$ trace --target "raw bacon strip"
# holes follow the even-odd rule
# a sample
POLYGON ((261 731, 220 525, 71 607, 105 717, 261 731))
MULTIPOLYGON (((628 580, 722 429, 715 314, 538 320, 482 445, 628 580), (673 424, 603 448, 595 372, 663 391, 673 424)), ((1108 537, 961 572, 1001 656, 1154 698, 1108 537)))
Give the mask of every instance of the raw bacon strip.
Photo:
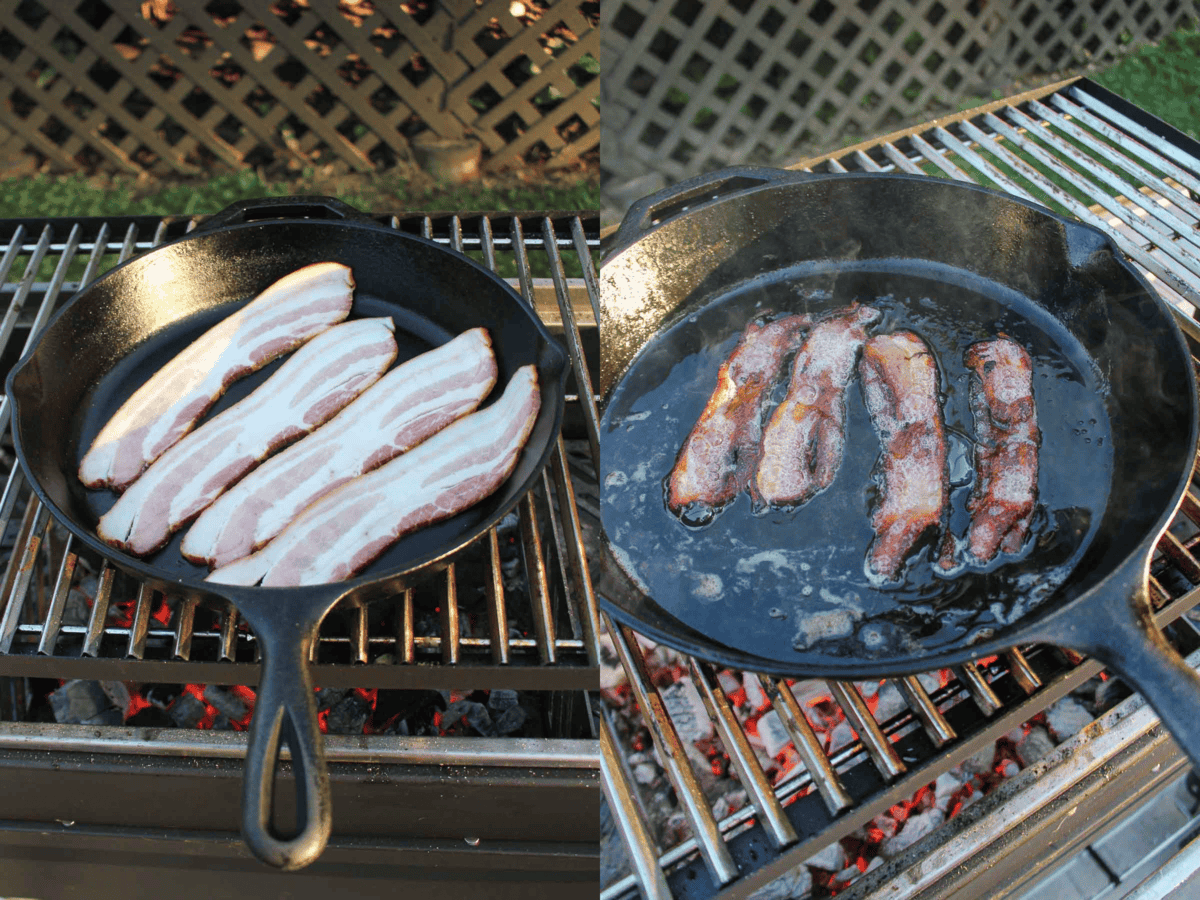
POLYGON ((757 464, 762 426, 762 412, 770 387, 781 376, 787 354, 798 346, 810 322, 808 316, 792 315, 768 323, 754 322, 747 327, 738 344, 718 372, 717 385, 706 406, 679 452, 667 482, 668 506, 675 514, 698 524, 710 518, 715 510, 732 500, 746 486, 757 464))
POLYGON ((531 433, 540 405, 536 368, 527 365, 516 372, 501 397, 490 406, 457 421, 417 447, 368 474, 356 478, 309 506, 293 523, 257 553, 212 571, 207 580, 217 583, 272 586, 290 586, 341 581, 361 570, 404 534, 463 511, 493 493, 514 470, 521 449, 531 433))
POLYGON ((487 330, 475 327, 442 346, 414 358, 395 368, 323 427, 267 461, 215 501, 194 523, 181 544, 183 555, 194 562, 220 566, 250 554, 283 530, 307 505, 351 479, 410 449, 478 406, 495 385, 497 370, 487 330))
MULTIPOLYGON (((991 560, 998 552, 1017 553, 1027 537, 1036 502, 1040 437, 1032 388, 1032 359, 1026 350, 1006 336, 972 345, 965 354, 965 364, 972 370, 970 402, 976 429, 975 463, 976 479, 968 504, 971 520, 966 543, 971 558, 982 563, 991 560)), ((955 567, 953 542, 947 542, 941 562, 944 569, 955 567)))
POLYGON ((844 394, 866 336, 866 328, 880 318, 880 312, 872 307, 854 305, 817 323, 793 361, 788 394, 775 410, 763 434, 761 456, 750 490, 756 505, 802 505, 830 484, 840 467, 843 454, 845 413, 844 394))
POLYGON ((947 506, 949 491, 946 436, 938 393, 939 383, 937 367, 931 351, 922 339, 909 331, 873 337, 865 343, 859 367, 865 401, 882 444, 880 500, 873 513, 871 523, 876 535, 867 558, 868 571, 877 578, 894 579, 916 540, 929 529, 939 527, 947 506))
POLYGON ((302 268, 271 285, 252 302, 207 331, 139 388, 103 427, 80 464, 79 478, 87 487, 123 490, 151 463, 189 431, 233 381, 262 366, 346 318, 350 312, 354 282, 349 267, 325 261, 302 268))
POLYGON ((212 419, 170 449, 128 489, 98 523, 97 533, 105 542, 138 555, 149 554, 165 544, 172 533, 212 503, 220 493, 277 448, 305 434, 326 421, 377 380, 395 358, 397 351, 390 317, 347 322, 310 341, 254 392, 212 419))

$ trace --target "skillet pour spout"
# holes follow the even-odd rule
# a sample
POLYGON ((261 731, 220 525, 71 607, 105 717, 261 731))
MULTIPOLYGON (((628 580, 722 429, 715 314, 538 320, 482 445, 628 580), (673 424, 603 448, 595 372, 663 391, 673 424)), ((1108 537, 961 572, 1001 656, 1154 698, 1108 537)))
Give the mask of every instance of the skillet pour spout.
POLYGON ((1104 233, 1008 194, 944 179, 881 173, 819 175, 743 166, 692 179, 633 204, 601 269, 601 517, 605 546, 601 564, 620 588, 600 597, 613 618, 652 638, 718 664, 783 676, 857 680, 905 675, 990 656, 1014 646, 1044 641, 1094 654, 1143 691, 1192 758, 1200 765, 1200 730, 1191 714, 1200 695, 1200 681, 1156 632, 1146 589, 1150 554, 1181 502, 1195 459, 1198 428, 1196 386, 1191 357, 1174 314, 1104 233), (1005 334, 1030 352, 1041 440, 1035 524, 1022 552, 948 578, 932 572, 940 533, 908 555, 902 580, 884 585, 863 576, 880 445, 857 385, 847 389, 845 452, 833 483, 800 508, 755 514, 745 494, 729 502, 706 526, 690 529, 669 511, 656 492, 707 400, 719 368, 750 321, 801 313, 817 318, 857 301, 882 312, 873 334, 912 330, 936 357, 948 441, 969 463, 951 488, 946 528, 960 536, 967 526, 974 435, 964 351, 974 343, 1005 334))
MULTIPOLYGON (((557 443, 564 409, 568 357, 529 305, 503 278, 448 247, 389 228, 332 198, 299 197, 235 203, 186 236, 131 259, 84 287, 57 312, 7 379, 16 454, 38 500, 82 544, 118 568, 168 594, 219 597, 231 602, 249 623, 262 647, 262 675, 246 757, 242 830, 249 848, 266 864, 287 869, 300 868, 318 858, 332 830, 330 792, 308 662, 321 620, 341 599, 372 600, 391 597, 417 574, 435 571, 461 549, 492 529, 535 484, 557 443), (536 420, 513 471, 494 493, 470 509, 402 537, 357 576, 345 582, 296 588, 251 588, 209 584, 207 568, 191 564, 180 554, 182 532, 156 553, 141 559, 113 549, 96 537, 96 523, 117 499, 111 491, 86 490, 76 475, 83 450, 126 399, 157 370, 208 329, 287 274, 321 260, 341 263, 351 268, 356 286, 350 318, 390 317, 399 351, 396 365, 478 326, 490 334, 500 390, 523 365, 536 366, 541 400, 536 420), (284 744, 288 747, 298 793, 299 827, 295 835, 281 835, 270 826, 275 774, 284 744)), ((268 379, 282 360, 236 382, 207 415, 214 416, 268 379)))

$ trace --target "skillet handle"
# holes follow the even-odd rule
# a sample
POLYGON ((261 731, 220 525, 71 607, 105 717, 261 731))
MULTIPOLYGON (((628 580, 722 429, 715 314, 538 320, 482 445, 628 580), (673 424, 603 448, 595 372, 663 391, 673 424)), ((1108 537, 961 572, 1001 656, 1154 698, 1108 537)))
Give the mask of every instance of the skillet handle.
POLYGON ((1126 585, 1124 596, 1117 596, 1115 590, 1106 602, 1092 605, 1080 619, 1085 620, 1069 643, 1113 669, 1142 694, 1194 766, 1200 767, 1200 716, 1195 715, 1200 699, 1200 675, 1167 642, 1153 621, 1145 565, 1138 564, 1136 583, 1126 585))
POLYGON ((375 222, 371 217, 335 198, 324 196, 292 196, 259 198, 237 201, 209 217, 196 228, 192 234, 259 220, 284 218, 293 219, 343 220, 375 222))
POLYGON ((663 224, 683 212, 701 208, 721 198, 766 185, 801 182, 817 177, 810 173, 755 166, 740 166, 726 168, 687 179, 634 202, 625 215, 613 238, 612 253, 616 253, 655 230, 663 224))
MULTIPOLYGON (((273 615, 268 627, 254 629, 262 647, 262 673, 249 735, 243 787, 243 837, 253 853, 266 864, 288 871, 301 868, 318 859, 328 840, 332 823, 329 782, 313 687, 308 664, 319 623, 273 615), (275 784, 275 772, 284 741, 291 753, 291 772, 296 786, 298 833, 290 837, 279 836, 271 826, 275 784)), ((253 617, 247 615, 251 628, 255 626, 253 617)))

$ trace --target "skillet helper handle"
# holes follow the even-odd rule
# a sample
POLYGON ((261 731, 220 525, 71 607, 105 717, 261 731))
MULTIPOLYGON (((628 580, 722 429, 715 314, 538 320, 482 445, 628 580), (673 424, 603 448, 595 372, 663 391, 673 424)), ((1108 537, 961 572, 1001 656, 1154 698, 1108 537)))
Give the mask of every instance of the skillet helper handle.
POLYGON ((251 851, 266 864, 285 870, 297 870, 319 858, 331 833, 330 789, 314 693, 308 665, 318 623, 297 622, 276 617, 272 629, 256 630, 262 645, 262 674, 250 730, 243 789, 243 836, 251 851), (298 833, 288 838, 276 834, 271 825, 275 786, 275 772, 285 740, 291 753, 291 768, 296 787, 298 833))
POLYGON ((682 181, 634 202, 628 210, 614 236, 611 254, 615 253, 650 233, 680 213, 697 209, 728 196, 764 186, 804 181, 816 177, 810 173, 755 166, 738 166, 718 170, 682 181))
MULTIPOLYGON (((1133 584, 1126 582, 1124 596, 1111 596, 1108 602, 1089 609, 1080 626, 1081 637, 1069 640, 1069 645, 1094 657, 1121 676, 1146 699, 1194 766, 1200 767, 1200 716, 1195 714, 1200 701, 1200 675, 1169 645, 1152 619, 1145 565, 1137 565, 1137 579, 1133 584)), ((1113 580, 1121 581, 1119 572, 1113 580)))
POLYGON ((199 225, 193 233, 216 230, 223 227, 267 219, 300 219, 364 221, 375 222, 371 217, 333 197, 313 195, 259 198, 237 201, 211 216, 199 225))

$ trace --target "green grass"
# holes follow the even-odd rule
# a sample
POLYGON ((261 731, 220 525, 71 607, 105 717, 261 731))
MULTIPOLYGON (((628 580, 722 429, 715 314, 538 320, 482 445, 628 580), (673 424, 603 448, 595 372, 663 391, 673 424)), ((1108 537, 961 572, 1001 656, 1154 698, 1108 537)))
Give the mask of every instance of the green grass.
POLYGON ((1099 84, 1194 138, 1200 137, 1200 34, 1193 26, 1179 29, 1156 44, 1141 47, 1129 57, 1092 78, 1099 84))
MULTIPOLYGON (((140 215, 199 215, 215 213, 237 201, 301 193, 333 196, 365 212, 442 212, 562 210, 567 211, 595 209, 599 207, 599 188, 595 180, 581 176, 573 182, 560 174, 542 184, 485 183, 415 188, 398 178, 385 176, 369 180, 351 176, 336 182, 296 183, 265 182, 254 171, 216 176, 199 183, 166 183, 148 186, 130 178, 90 179, 82 175, 44 176, 0 181, 0 218, 23 218, 140 215)), ((517 265, 513 253, 497 250, 496 271, 507 279, 517 277, 517 265)), ((550 261, 542 251, 530 249, 530 270, 534 277, 550 277, 550 261)), ((573 253, 563 253, 562 260, 567 277, 582 277, 582 266, 573 253)), ((50 255, 40 265, 37 280, 48 280, 58 259, 50 255)), ((81 257, 73 261, 67 280, 77 279, 86 261, 81 257)), ((110 268, 116 257, 100 266, 100 273, 110 268)), ((25 260, 18 260, 18 271, 23 271, 25 260)))
POLYGON ((198 183, 166 183, 150 188, 131 179, 94 180, 81 175, 41 176, 0 181, 0 218, 56 216, 90 216, 192 214, 212 214, 238 200, 286 195, 300 191, 329 194, 363 211, 461 211, 478 210, 593 209, 599 206, 599 186, 585 178, 573 184, 527 185, 516 186, 476 184, 414 189, 398 178, 379 177, 368 183, 358 178, 341 185, 265 182, 252 172, 216 176, 198 183))

